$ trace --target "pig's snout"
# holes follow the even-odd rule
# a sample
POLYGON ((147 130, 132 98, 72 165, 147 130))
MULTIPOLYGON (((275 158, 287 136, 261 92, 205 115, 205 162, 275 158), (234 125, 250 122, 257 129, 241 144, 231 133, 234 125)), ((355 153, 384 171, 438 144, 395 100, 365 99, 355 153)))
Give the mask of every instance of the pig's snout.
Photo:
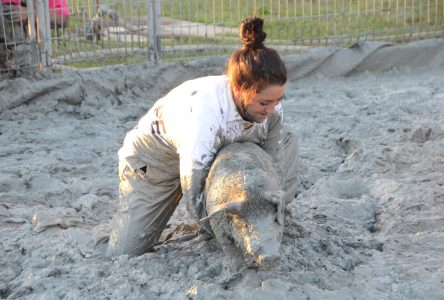
POLYGON ((280 248, 283 228, 274 221, 274 215, 268 215, 268 216, 253 220, 248 224, 241 218, 237 218, 236 222, 237 228, 240 228, 243 244, 248 254, 250 254, 258 265, 268 268, 275 266, 278 262, 280 257, 280 248), (243 226, 238 226, 242 223, 243 226))
POLYGON ((256 245, 255 249, 251 253, 255 260, 257 264, 266 268, 271 268, 275 266, 279 262, 280 256, 280 251, 278 242, 275 240, 270 240, 266 241, 262 241, 261 246, 256 245))

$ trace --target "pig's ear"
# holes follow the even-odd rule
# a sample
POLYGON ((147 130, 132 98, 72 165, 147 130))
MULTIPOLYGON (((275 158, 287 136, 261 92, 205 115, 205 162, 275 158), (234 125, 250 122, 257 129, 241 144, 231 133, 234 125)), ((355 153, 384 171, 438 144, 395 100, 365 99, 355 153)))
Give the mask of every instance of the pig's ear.
POLYGON ((285 201, 284 197, 285 193, 284 191, 265 191, 264 194, 265 199, 271 202, 276 205, 277 209, 277 215, 276 219, 279 224, 283 226, 284 224, 284 217, 285 201))
POLYGON ((233 213, 236 214, 240 214, 242 206, 243 206, 245 201, 243 200, 239 200, 227 204, 219 205, 215 206, 211 212, 209 212, 208 216, 200 220, 201 221, 205 221, 210 219, 214 216, 223 212, 233 213))

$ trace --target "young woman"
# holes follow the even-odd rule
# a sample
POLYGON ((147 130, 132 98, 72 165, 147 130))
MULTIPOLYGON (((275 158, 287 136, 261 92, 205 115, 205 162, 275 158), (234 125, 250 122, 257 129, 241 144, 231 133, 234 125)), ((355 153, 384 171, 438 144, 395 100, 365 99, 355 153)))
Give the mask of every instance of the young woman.
POLYGON ((109 253, 116 255, 122 254, 139 255, 146 252, 155 245, 181 198, 186 201, 188 212, 208 231, 212 232, 207 223, 199 221, 206 216, 205 201, 202 194, 207 174, 216 155, 223 146, 230 143, 247 141, 256 143, 269 153, 282 169, 284 189, 287 195, 287 201, 292 199, 296 191, 297 179, 296 157, 297 153, 296 139, 289 134, 284 137, 282 123, 282 108, 280 103, 284 96, 287 73, 283 62, 275 50, 265 47, 263 43, 266 36, 262 29, 264 20, 258 18, 248 18, 241 23, 239 32, 244 45, 232 54, 228 63, 226 75, 205 77, 185 82, 160 99, 127 135, 123 146, 119 151, 120 194, 109 243, 109 253))

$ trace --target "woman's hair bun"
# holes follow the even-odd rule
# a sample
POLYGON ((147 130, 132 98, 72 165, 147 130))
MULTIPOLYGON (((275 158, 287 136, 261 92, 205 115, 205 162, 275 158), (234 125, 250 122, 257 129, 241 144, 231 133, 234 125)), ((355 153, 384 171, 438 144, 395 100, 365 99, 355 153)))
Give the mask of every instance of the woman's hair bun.
POLYGON ((243 21, 240 25, 240 37, 243 43, 243 47, 255 49, 264 47, 263 43, 266 37, 266 33, 263 30, 263 26, 264 20, 260 18, 254 17, 249 17, 243 21))

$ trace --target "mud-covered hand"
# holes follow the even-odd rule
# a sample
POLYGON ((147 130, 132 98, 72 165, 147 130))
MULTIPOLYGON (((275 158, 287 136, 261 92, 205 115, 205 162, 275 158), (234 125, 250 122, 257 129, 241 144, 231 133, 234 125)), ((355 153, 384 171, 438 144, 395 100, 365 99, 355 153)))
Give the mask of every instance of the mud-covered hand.
POLYGON ((187 209, 190 214, 194 219, 198 221, 203 218, 206 217, 205 202, 201 193, 197 197, 193 198, 191 197, 187 199, 187 209))
POLYGON ((194 199, 188 199, 187 205, 187 209, 190 214, 199 224, 205 231, 212 235, 213 235, 209 221, 206 219, 207 215, 205 201, 203 194, 199 194, 199 196, 194 199))

